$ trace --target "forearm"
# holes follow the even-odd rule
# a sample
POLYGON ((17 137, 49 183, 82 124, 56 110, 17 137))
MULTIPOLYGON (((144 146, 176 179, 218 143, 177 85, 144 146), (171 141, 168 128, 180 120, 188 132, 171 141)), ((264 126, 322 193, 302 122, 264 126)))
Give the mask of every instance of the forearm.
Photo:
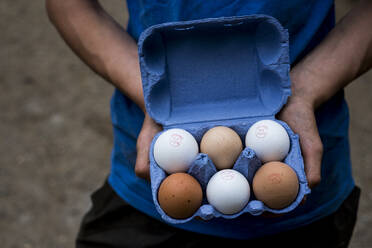
POLYGON ((359 3, 343 18, 329 34, 326 39, 298 64, 294 68, 291 72, 293 98, 304 98, 316 108, 353 80, 366 71, 372 66, 372 32, 370 31, 372 27, 372 1, 367 0, 359 3))
POLYGON ((138 58, 137 46, 135 41, 115 22, 113 18, 106 13, 96 0, 47 0, 46 3, 48 14, 50 19, 66 42, 81 59, 96 72, 106 79, 130 98, 143 110, 145 110, 143 96, 138 58))

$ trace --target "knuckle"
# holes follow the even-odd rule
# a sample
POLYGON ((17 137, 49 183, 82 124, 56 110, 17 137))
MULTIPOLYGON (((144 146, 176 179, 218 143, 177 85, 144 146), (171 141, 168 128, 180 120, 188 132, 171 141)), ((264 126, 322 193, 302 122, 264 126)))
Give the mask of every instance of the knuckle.
POLYGON ((315 151, 316 152, 320 154, 323 154, 323 148, 324 150, 322 142, 320 140, 317 145, 316 145, 314 149, 315 151))
POLYGON ((141 147, 142 147, 143 143, 143 139, 141 134, 140 134, 137 139, 137 144, 136 142, 137 148, 137 149, 141 147))
POLYGON ((315 142, 308 146, 304 147, 303 151, 304 155, 308 156, 312 156, 321 157, 323 154, 323 144, 319 141, 320 142, 315 142))
POLYGON ((149 148, 150 148, 151 140, 150 141, 150 142, 144 138, 140 137, 138 137, 136 145, 137 152, 138 151, 148 152, 149 148))
POLYGON ((143 178, 147 178, 149 173, 149 169, 147 167, 141 166, 137 166, 136 164, 135 169, 135 174, 139 177, 143 178))
POLYGON ((321 141, 320 140, 318 141, 313 141, 313 144, 312 142, 311 148, 310 148, 313 153, 322 153, 323 151, 323 145, 321 141))
POLYGON ((310 175, 308 179, 310 189, 311 188, 312 188, 318 185, 321 181, 321 175, 319 174, 312 174, 314 175, 310 175))
POLYGON ((137 139, 136 146, 137 151, 140 150, 141 146, 142 148, 140 137, 137 139))

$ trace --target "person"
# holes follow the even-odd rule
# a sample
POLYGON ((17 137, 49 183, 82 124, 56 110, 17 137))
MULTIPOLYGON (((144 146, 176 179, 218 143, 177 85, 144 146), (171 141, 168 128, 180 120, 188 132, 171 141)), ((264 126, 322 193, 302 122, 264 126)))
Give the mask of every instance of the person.
POLYGON ((355 224, 360 191, 352 179, 348 137, 348 111, 342 89, 372 66, 372 32, 369 32, 372 21, 372 1, 359 1, 354 7, 336 26, 333 0, 291 0, 287 1, 273 0, 248 1, 238 0, 204 1, 128 0, 127 5, 130 17, 127 30, 121 27, 100 5, 97 0, 46 0, 46 7, 50 19, 66 42, 79 57, 96 72, 116 87, 111 103, 111 112, 114 131, 114 143, 111 172, 105 184, 92 195, 92 207, 83 219, 76 243, 77 247, 199 247, 205 245, 231 245, 235 247, 254 245, 265 247, 270 245, 292 247, 347 247, 355 224), (290 213, 277 217, 243 215, 233 220, 218 218, 207 221, 195 219, 185 224, 169 225, 163 222, 156 211, 152 200, 149 179, 149 146, 155 134, 162 129, 145 111, 136 41, 143 30, 152 25, 172 21, 180 21, 213 17, 245 15, 258 13, 273 16, 289 31, 289 44, 291 67, 292 95, 277 117, 287 123, 299 135, 307 179, 312 191, 303 204, 290 213))

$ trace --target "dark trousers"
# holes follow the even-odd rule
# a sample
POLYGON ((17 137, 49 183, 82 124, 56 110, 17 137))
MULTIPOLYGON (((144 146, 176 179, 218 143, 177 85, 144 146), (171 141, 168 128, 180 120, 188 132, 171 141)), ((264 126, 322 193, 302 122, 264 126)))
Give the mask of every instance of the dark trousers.
POLYGON ((299 247, 304 248, 310 247, 319 248, 326 247, 328 248, 335 247, 339 248, 348 246, 355 225, 360 194, 360 190, 357 186, 354 189, 336 212, 318 221, 314 222, 307 226, 275 235, 253 240, 238 240, 228 239, 205 235, 186 231, 169 226, 146 215, 132 207, 120 198, 106 181, 103 186, 91 195, 92 207, 86 215, 84 216, 76 242, 76 248, 117 247, 133 247, 137 248, 144 247, 173 247, 177 248, 186 247, 224 247, 228 248, 233 247, 287 247, 299 247))

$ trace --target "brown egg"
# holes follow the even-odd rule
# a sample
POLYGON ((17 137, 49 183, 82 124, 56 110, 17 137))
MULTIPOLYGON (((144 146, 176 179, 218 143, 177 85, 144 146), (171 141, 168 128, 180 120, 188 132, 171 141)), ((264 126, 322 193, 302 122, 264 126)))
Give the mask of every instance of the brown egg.
POLYGON ((254 194, 258 200, 262 201, 267 207, 274 209, 281 209, 286 207, 292 203, 296 198, 298 193, 299 187, 299 183, 298 178, 295 172, 291 167, 284 163, 280 162, 270 162, 263 165, 256 173, 253 179, 253 190, 254 194))
POLYGON ((213 162, 217 169, 221 170, 224 169, 231 169, 243 149, 242 142, 239 136, 235 131, 230 128, 222 126, 217 126, 207 131, 204 135, 201 141, 200 148, 201 152, 207 154, 213 162))
POLYGON ((198 181, 190 175, 186 173, 174 173, 164 179, 159 188, 158 195, 158 201, 161 207, 167 215, 173 218, 180 219, 184 219, 189 217, 193 215, 198 209, 201 205, 202 201, 202 189, 198 181))

